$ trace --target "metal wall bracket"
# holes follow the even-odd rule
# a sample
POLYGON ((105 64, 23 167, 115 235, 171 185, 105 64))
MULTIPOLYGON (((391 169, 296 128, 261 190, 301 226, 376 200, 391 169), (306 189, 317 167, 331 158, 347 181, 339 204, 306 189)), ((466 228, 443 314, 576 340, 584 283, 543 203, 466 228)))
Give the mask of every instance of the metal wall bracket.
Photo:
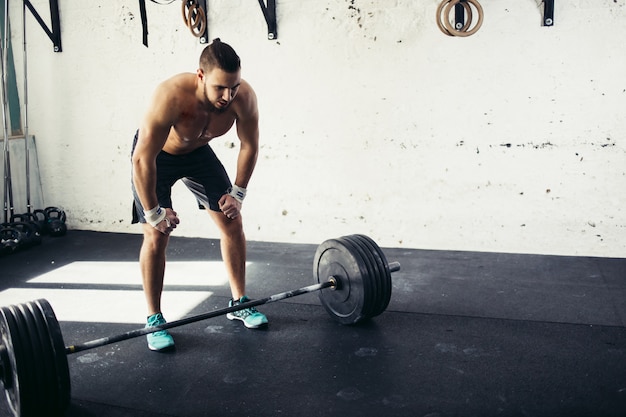
POLYGON ((199 42, 202 44, 209 43, 208 34, 209 23, 208 20, 209 20, 208 15, 208 5, 206 0, 198 0, 198 3, 200 7, 204 10, 204 13, 206 21, 204 32, 200 34, 199 38, 199 42))
POLYGON ((62 52, 61 39, 61 34, 58 1, 56 0, 49 0, 51 21, 52 30, 50 29, 33 6, 29 0, 24 0, 24 4, 30 10, 34 17, 51 40, 54 46, 54 52, 62 52))
POLYGON ((268 39, 273 40, 277 39, 277 30, 276 7, 276 0, 267 0, 267 6, 263 0, 258 0, 268 28, 268 39))
POLYGON ((553 26, 554 22, 554 0, 543 0, 544 6, 543 22, 543 26, 553 26))
POLYGON ((148 37, 147 16, 145 0, 139 0, 140 14, 142 26, 142 34, 143 44, 144 46, 148 47, 148 37))
POLYGON ((462 3, 462 2, 455 4, 455 20, 454 25, 456 30, 461 30, 465 25, 465 9, 462 3))

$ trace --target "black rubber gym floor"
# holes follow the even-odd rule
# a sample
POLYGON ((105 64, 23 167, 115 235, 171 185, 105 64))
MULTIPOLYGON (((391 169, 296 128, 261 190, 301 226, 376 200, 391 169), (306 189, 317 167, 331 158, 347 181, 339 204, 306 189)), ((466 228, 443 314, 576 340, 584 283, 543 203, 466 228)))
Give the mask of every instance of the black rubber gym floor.
MULTIPOLYGON (((268 317, 271 325, 265 330, 249 330, 223 316, 171 329, 177 350, 167 354, 148 351, 143 337, 68 355, 72 388, 68 417, 99 416, 113 417, 262 416, 626 416, 626 259, 419 250, 383 248, 388 260, 401 262, 402 270, 393 274, 393 292, 388 309, 376 318, 356 326, 339 326, 323 309, 315 292, 259 307, 268 317)), ((63 238, 46 237, 40 246, 0 258, 0 296, 3 301, 23 302, 27 293, 30 299, 67 294, 87 294, 103 302, 84 305, 79 296, 52 304, 59 318, 66 346, 139 328, 144 317, 129 317, 127 322, 113 323, 89 318, 107 316, 107 312, 124 313, 127 292, 141 293, 139 271, 124 278, 124 285, 89 281, 90 274, 103 274, 98 265, 135 265, 142 236, 72 230, 63 238), (59 282, 35 279, 80 262, 92 269, 76 269, 77 281, 59 282), (63 320, 68 310, 79 319, 63 320)), ((249 242, 248 294, 256 299, 312 284, 315 245, 249 242)), ((207 272, 207 284, 173 282, 166 277, 166 293, 188 298, 188 305, 163 305, 166 319, 170 308, 186 308, 186 316, 226 307, 229 297, 228 284, 212 282, 207 272)), ((215 240, 172 237, 168 254, 169 262, 219 261, 219 245, 215 240)), ((4 401, 0 401, 0 415, 9 415, 4 401)))

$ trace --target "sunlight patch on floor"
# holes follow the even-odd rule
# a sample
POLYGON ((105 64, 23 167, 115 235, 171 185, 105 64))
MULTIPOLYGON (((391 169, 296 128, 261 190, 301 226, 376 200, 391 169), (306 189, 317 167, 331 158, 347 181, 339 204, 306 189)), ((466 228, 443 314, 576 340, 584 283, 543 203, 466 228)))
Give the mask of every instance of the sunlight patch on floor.
MULTIPOLYGON (((10 288, 0 293, 0 306, 21 303, 41 298, 48 300, 52 306, 59 321, 145 324, 146 305, 142 289, 128 289, 129 285, 142 285, 138 262, 85 262, 81 261, 69 264, 31 279, 21 288, 10 288), (87 288, 91 285, 104 285, 106 289, 87 288), (37 284, 30 288, 28 284, 37 284), (65 284, 72 288, 63 288, 65 284), (82 290, 81 285, 87 287, 82 290)), ((182 318, 213 294, 211 287, 229 286, 223 262, 168 262, 166 269, 165 288, 162 297, 163 312, 166 319, 172 321, 182 318), (179 288, 187 286, 203 287, 207 290, 189 291, 179 288)))

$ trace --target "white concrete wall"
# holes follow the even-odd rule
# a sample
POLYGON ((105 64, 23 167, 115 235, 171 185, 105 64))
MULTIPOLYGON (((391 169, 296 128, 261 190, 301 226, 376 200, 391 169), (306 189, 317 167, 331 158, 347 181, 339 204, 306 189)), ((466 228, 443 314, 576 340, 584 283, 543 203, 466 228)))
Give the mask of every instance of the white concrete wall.
MULTIPOLYGON (((234 46, 243 59, 243 75, 257 90, 261 113, 261 153, 244 208, 247 235, 250 240, 318 243, 328 238, 353 233, 367 233, 383 246, 621 257, 626 255, 626 0, 555 0, 555 27, 541 27, 542 8, 536 0, 480 0, 485 12, 484 24, 476 35, 466 38, 445 37, 434 24, 438 0, 278 0, 278 39, 270 42, 258 2, 252 0, 209 0, 209 32, 234 46)), ((138 2, 117 0, 60 1, 63 53, 54 53, 51 42, 30 15, 27 20, 28 69, 30 132, 36 136, 46 203, 66 209, 70 228, 120 232, 140 232, 130 221, 129 155, 132 136, 155 84, 175 73, 195 70, 202 47, 183 24, 178 0, 168 7, 148 2, 149 48, 143 46, 138 2)), ((182 221, 178 235, 218 237, 207 215, 196 210, 191 196, 178 186, 174 200, 182 221)), ((232 174, 237 153, 237 137, 230 134, 211 143, 232 174)), ((19 2, 11 2, 17 72, 21 78, 21 22, 19 2)), ((47 1, 33 1, 42 15, 47 16, 47 1)))

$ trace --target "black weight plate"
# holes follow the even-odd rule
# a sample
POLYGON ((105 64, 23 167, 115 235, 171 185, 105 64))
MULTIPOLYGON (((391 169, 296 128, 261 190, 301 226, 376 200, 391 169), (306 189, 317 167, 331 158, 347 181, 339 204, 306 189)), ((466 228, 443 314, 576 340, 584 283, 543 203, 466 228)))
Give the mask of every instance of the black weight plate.
POLYGON ((387 259, 384 253, 374 240, 364 235, 359 235, 363 242, 369 244, 373 251, 371 252, 376 259, 381 271, 381 276, 380 280, 383 284, 385 290, 381 299, 380 314, 388 307, 392 292, 392 282, 391 273, 387 259))
POLYGON ((391 277, 386 264, 381 257, 381 251, 377 244, 370 238, 364 235, 354 235, 366 249, 373 262, 376 264, 376 269, 378 273, 376 280, 379 286, 380 290, 376 311, 373 313, 372 317, 379 315, 385 310, 389 302, 391 294, 391 283, 390 279, 391 277))
POLYGON ((372 270, 373 272, 370 278, 372 282, 374 282, 378 290, 376 297, 372 305, 372 309, 370 317, 374 317, 380 314, 384 309, 385 299, 387 298, 388 288, 386 284, 386 280, 384 278, 384 269, 380 264, 378 255, 376 252, 374 247, 365 239, 363 239, 363 235, 352 235, 351 237, 354 242, 359 245, 367 258, 372 265, 372 270))
POLYGON ((375 241, 366 235, 358 235, 362 242, 367 243, 372 249, 372 254, 376 259, 381 272, 380 281, 383 285, 383 290, 382 294, 379 314, 386 310, 389 304, 392 292, 392 280, 388 262, 384 253, 375 241))
POLYGON ((57 406, 54 408, 61 414, 68 408, 71 396, 71 387, 69 369, 65 345, 57 318, 50 304, 44 299, 34 300, 34 305, 38 307, 42 314, 39 319, 45 323, 45 327, 49 341, 55 369, 54 376, 56 379, 55 384, 57 396, 57 406))
POLYGON ((18 328, 12 313, 8 308, 2 307, 0 310, 0 336, 2 340, 3 350, 2 356, 3 358, 3 382, 5 394, 9 408, 14 416, 19 417, 21 412, 21 407, 22 399, 20 391, 20 386, 26 364, 24 362, 24 356, 18 328))
POLYGON ((363 310, 362 308, 363 316, 359 321, 370 318, 372 309, 375 302, 377 289, 375 285, 372 285, 370 264, 359 247, 352 242, 350 236, 344 236, 336 240, 340 240, 350 252, 359 265, 361 272, 359 278, 363 287, 364 291, 363 310))
POLYGON ((50 409, 50 398, 49 391, 55 387, 50 387, 47 383, 45 356, 40 356, 44 351, 44 347, 42 344, 34 317, 25 304, 17 304, 9 307, 17 321, 20 331, 22 337, 24 354, 28 361, 29 371, 26 383, 21 385, 20 392, 24 401, 22 408, 21 417, 32 416, 38 416, 47 414, 50 409))
MULTIPOLYGON (((47 399, 42 409, 49 415, 61 415, 65 409, 64 400, 65 398, 64 387, 58 383, 57 366, 54 354, 55 350, 50 336, 50 332, 43 312, 35 302, 31 302, 23 305, 33 317, 34 321, 34 325, 31 331, 36 334, 40 342, 41 349, 34 352, 37 362, 37 371, 41 374, 43 381, 43 385, 40 390, 40 395, 45 395, 47 399)), ((41 400, 39 404, 44 404, 41 400)))
POLYGON ((353 252, 365 265, 367 269, 367 274, 364 274, 362 278, 365 286, 369 288, 370 297, 366 301, 366 305, 364 309, 367 318, 372 317, 377 305, 379 290, 377 283, 376 283, 374 266, 371 260, 360 244, 360 243, 355 240, 353 236, 344 236, 339 239, 349 247, 350 247, 353 252))
POLYGON ((380 263, 378 254, 375 249, 368 240, 363 238, 364 235, 353 235, 353 239, 357 241, 367 255, 374 267, 375 272, 372 276, 372 280, 376 282, 379 289, 378 296, 374 303, 371 317, 374 317, 380 314, 384 309, 385 304, 389 288, 388 287, 384 275, 384 268, 380 263))
POLYGON ((38 410, 40 382, 37 372, 37 365, 34 353, 34 348, 40 341, 31 339, 30 327, 32 323, 32 317, 24 316, 18 306, 13 305, 3 308, 3 315, 8 327, 12 341, 12 354, 15 360, 12 369, 13 374, 12 381, 14 387, 6 392, 11 410, 16 417, 33 417, 42 415, 42 410, 38 410))
POLYGON ((34 370, 36 374, 37 388, 36 390, 38 399, 37 403, 40 413, 48 412, 48 410, 54 409, 55 395, 54 379, 51 375, 54 366, 51 362, 49 342, 47 340, 47 329, 43 328, 39 317, 41 314, 37 308, 33 309, 32 303, 24 303, 16 306, 19 310, 26 320, 30 337, 32 351, 34 370))
POLYGON ((367 272, 363 263, 356 259, 353 253, 341 242, 335 239, 329 239, 318 246, 314 259, 313 273, 317 283, 327 282, 330 277, 335 277, 338 285, 336 289, 326 288, 319 291, 319 297, 322 304, 331 317, 342 324, 356 324, 365 317, 364 309, 366 305, 366 299, 371 295, 366 293, 369 289, 364 287, 362 278, 367 272))

